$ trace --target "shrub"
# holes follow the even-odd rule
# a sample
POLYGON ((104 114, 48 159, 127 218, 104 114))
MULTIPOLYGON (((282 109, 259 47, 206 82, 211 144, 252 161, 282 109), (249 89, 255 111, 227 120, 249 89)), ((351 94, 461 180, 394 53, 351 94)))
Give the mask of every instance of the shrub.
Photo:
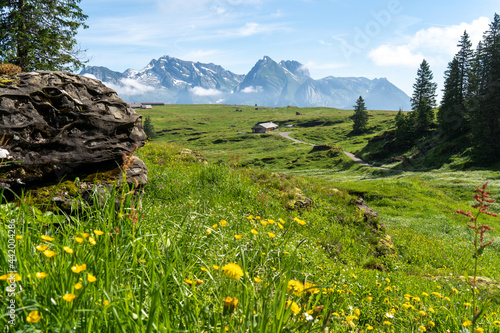
POLYGON ((0 64, 0 75, 9 75, 17 73, 19 73, 22 71, 21 67, 8 63, 3 63, 5 64, 0 64))

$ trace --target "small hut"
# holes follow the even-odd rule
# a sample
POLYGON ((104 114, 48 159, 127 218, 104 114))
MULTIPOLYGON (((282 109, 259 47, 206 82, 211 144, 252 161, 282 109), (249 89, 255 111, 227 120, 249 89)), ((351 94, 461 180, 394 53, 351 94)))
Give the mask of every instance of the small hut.
POLYGON ((252 127, 252 132, 255 133, 267 133, 267 132, 276 130, 279 126, 278 125, 271 122, 267 122, 265 123, 260 123, 252 127))

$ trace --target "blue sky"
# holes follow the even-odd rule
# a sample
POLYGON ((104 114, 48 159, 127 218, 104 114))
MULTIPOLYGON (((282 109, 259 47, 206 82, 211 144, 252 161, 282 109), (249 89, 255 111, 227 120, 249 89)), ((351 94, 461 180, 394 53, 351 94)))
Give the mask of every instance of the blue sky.
POLYGON ((350 1, 330 0, 83 0, 79 5, 88 17, 88 29, 80 31, 77 38, 81 48, 87 50, 88 65, 103 66, 121 72, 129 68, 142 69, 152 59, 167 55, 185 60, 214 63, 238 74, 246 74, 260 58, 266 55, 276 60, 295 60, 305 65, 315 79, 331 76, 362 76, 370 78, 385 77, 410 95, 418 67, 424 57, 429 63, 441 90, 443 74, 457 49, 456 45, 465 29, 470 35, 475 47, 496 12, 500 12, 500 3, 496 0, 467 1, 463 0, 354 0, 350 1))

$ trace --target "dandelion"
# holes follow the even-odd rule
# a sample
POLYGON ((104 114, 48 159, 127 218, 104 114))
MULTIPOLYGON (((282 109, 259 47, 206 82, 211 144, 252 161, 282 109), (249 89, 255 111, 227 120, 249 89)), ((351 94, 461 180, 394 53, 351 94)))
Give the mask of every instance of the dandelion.
POLYGON ((300 313, 300 308, 296 302, 288 300, 286 303, 286 307, 288 310, 289 306, 291 311, 294 315, 296 315, 300 313))
POLYGON ((471 326, 472 325, 472 321, 468 320, 464 321, 462 325, 465 327, 471 326))
POLYGON ((48 249, 49 245, 38 245, 37 247, 36 245, 36 250, 43 252, 44 251, 47 249, 48 249))
POLYGON ((246 218, 249 220, 253 220, 254 218, 254 216, 252 215, 250 215, 246 218))
POLYGON ((49 236, 43 235, 41 235, 41 238, 42 240, 50 242, 54 240, 55 239, 49 236))
POLYGON ((48 275, 47 273, 43 272, 36 272, 35 276, 39 279, 43 279, 47 277, 48 275))
POLYGON ((467 307, 471 306, 471 303, 466 302, 465 301, 464 306, 467 307))
POLYGON ((225 220, 221 220, 219 223, 221 227, 225 227, 227 225, 227 221, 225 220))
POLYGON ((10 274, 2 275, 0 276, 0 280, 11 280, 20 281, 22 279, 20 275, 17 273, 11 274, 13 273, 8 273, 10 274))
POLYGON ((272 224, 271 225, 275 223, 275 221, 271 219, 268 219, 268 224, 272 224))
POLYGON ((358 318, 360 315, 360 310, 358 309, 354 309, 353 312, 358 318))
POLYGON ((63 247, 63 250, 68 253, 71 254, 74 252, 73 249, 68 246, 64 246, 66 247, 63 247))
POLYGON ((421 311, 418 312, 419 315, 423 317, 424 317, 428 314, 426 312, 421 310, 421 311))
POLYGON ((366 300, 368 302, 372 302, 373 298, 371 297, 367 297, 366 300))
POLYGON ((233 237, 237 240, 238 240, 242 238, 244 236, 240 234, 238 234, 233 237))
POLYGON ((103 303, 104 306, 107 306, 111 303, 107 300, 105 300, 103 303))
POLYGON ((418 327, 418 330, 421 332, 426 332, 426 330, 425 326, 422 325, 418 327))
POLYGON ((429 321, 428 326, 431 328, 435 327, 435 323, 433 321, 429 321))
POLYGON ((484 331, 484 329, 483 329, 479 327, 475 329, 475 333, 483 333, 484 331))
POLYGON ((243 272, 241 268, 238 264, 233 263, 229 263, 222 267, 222 270, 224 274, 227 278, 238 280, 243 276, 243 272))
POLYGON ((301 296, 303 291, 304 287, 302 283, 296 280, 290 280, 287 285, 287 292, 290 294, 298 296, 301 296))
POLYGON ((425 292, 422 292, 422 296, 426 297, 430 295, 429 294, 425 292))
POLYGON ((429 308, 428 311, 431 313, 435 313, 435 310, 433 308, 429 308))
POLYGON ((89 237, 89 243, 93 245, 96 245, 96 241, 93 237, 89 237))
POLYGON ((271 238, 274 238, 276 235, 274 233, 270 232, 268 232, 268 236, 271 238))
POLYGON ((257 235, 258 233, 259 232, 254 229, 252 229, 251 232, 252 234, 257 235))
POLYGON ((62 297, 65 301, 69 302, 71 302, 75 299, 76 295, 69 293, 70 294, 66 294, 62 297))
POLYGON ((81 289, 83 285, 80 283, 76 283, 74 286, 75 289, 77 290, 81 289))
POLYGON ((260 221, 261 225, 265 227, 268 223, 267 221, 263 220, 260 221))
POLYGON ((94 233, 99 236, 104 234, 104 232, 99 230, 94 230, 94 233))
POLYGON ((43 316, 39 315, 38 311, 31 311, 26 319, 29 323, 35 323, 39 321, 42 317, 43 316))
POLYGON ((54 251, 50 250, 46 250, 42 253, 47 257, 50 258, 55 255, 57 254, 54 251))
POLYGON ((96 277, 90 274, 87 275, 87 280, 91 283, 96 281, 97 279, 96 277))
POLYGON ((366 328, 368 330, 372 330, 375 328, 373 326, 369 325, 367 325, 366 328))
POLYGON ((234 297, 227 296, 223 301, 224 303, 224 307, 231 308, 236 308, 239 303, 239 302, 236 297, 232 298, 234 297))
POLYGON ((433 295, 439 298, 442 298, 441 294, 438 292, 432 292, 432 296, 433 295))

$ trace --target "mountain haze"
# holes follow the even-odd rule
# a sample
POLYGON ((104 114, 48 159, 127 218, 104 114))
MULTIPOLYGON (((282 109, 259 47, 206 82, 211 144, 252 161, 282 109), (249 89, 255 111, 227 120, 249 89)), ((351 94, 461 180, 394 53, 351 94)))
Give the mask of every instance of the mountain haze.
POLYGON ((218 65, 187 61, 167 56, 154 59, 142 70, 129 69, 122 73, 116 72, 104 67, 88 66, 80 74, 97 78, 116 91, 126 102, 162 102, 170 104, 203 104, 214 103, 256 105, 273 107, 290 105, 302 107, 319 106, 351 109, 357 98, 362 95, 369 109, 392 110, 410 110, 410 97, 384 78, 370 80, 363 77, 335 77, 331 76, 318 80, 311 78, 308 69, 299 62, 290 60, 277 62, 267 56, 260 59, 246 75, 235 74, 218 65))

